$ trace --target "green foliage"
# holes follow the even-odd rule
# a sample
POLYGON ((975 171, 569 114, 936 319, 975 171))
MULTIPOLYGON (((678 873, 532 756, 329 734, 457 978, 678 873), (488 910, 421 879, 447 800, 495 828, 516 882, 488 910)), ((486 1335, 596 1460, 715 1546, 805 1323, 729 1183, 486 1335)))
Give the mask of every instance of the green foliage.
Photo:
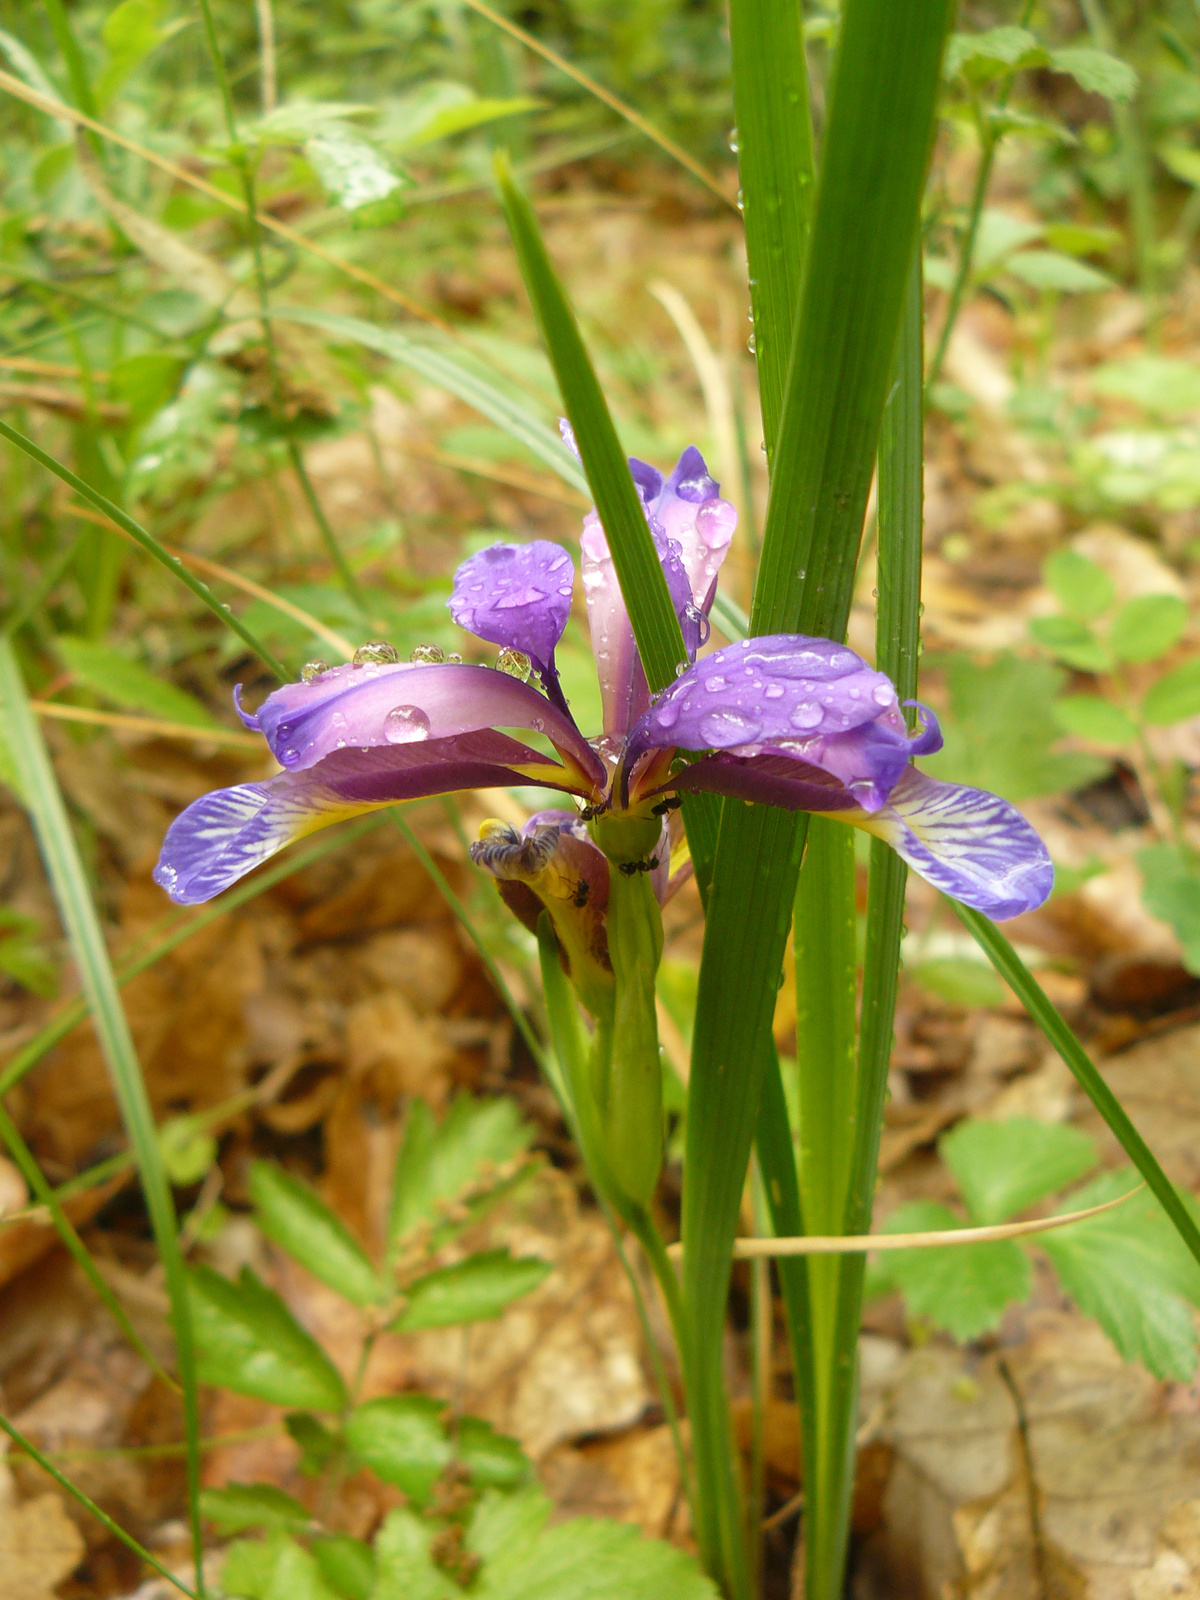
POLYGON ((1101 365, 1093 369, 1090 375, 1091 386, 1097 394, 1129 400, 1148 411, 1169 415, 1200 411, 1200 366, 1178 358, 1147 354, 1101 365))
MULTIPOLYGON (((1200 1306, 1200 1267, 1190 1256, 1154 1197, 1141 1193, 1114 1211, 1045 1235, 1040 1241, 1065 1287, 1083 1311, 1095 1317, 1125 1359, 1140 1362, 1158 1376, 1185 1382, 1193 1376, 1197 1366, 1196 1329, 1192 1307, 1200 1306)), ((1071 1210, 1101 1204, 1132 1188, 1129 1172, 1106 1173, 1070 1197, 1071 1210)), ((1198 1214, 1195 1199, 1181 1191, 1181 1197, 1194 1216, 1198 1214)))
POLYGON ((417 1278, 406 1285, 404 1311, 390 1326, 400 1332, 490 1320, 500 1315, 509 1304, 538 1287, 553 1269, 550 1264, 537 1258, 514 1259, 507 1250, 496 1250, 468 1256, 464 1261, 417 1278))
POLYGON ((947 956, 924 959, 906 968, 907 975, 931 993, 953 1005, 968 1007, 993 1007, 1003 1003, 1006 992, 1002 983, 988 964, 970 957, 947 956))
POLYGON ((201 1119, 192 1115, 182 1115, 169 1119, 161 1124, 158 1131, 159 1144, 165 1169, 172 1183, 179 1186, 187 1186, 200 1182, 215 1163, 218 1148, 216 1139, 208 1130, 201 1119))
POLYGON ((1185 663, 1160 679, 1148 689, 1142 701, 1141 714, 1144 721, 1151 725, 1170 725, 1200 714, 1200 657, 1185 663))
POLYGON ((1180 940, 1184 965, 1190 973, 1200 974, 1200 862, 1188 846, 1163 842, 1138 851, 1137 862, 1143 878, 1143 900, 1147 910, 1170 925, 1180 940))
POLYGON ((974 89, 990 81, 1007 77, 1017 71, 1044 68, 1072 77, 1085 91, 1118 101, 1128 100, 1137 92, 1137 74, 1129 64, 1108 52, 1087 46, 1044 47, 1028 28, 1008 25, 990 28, 977 33, 955 33, 947 48, 944 71, 947 78, 960 78, 974 89))
POLYGON ((506 1099, 474 1100, 465 1095, 458 1098, 439 1125, 424 1101, 416 1100, 411 1105, 396 1165, 389 1232, 394 1242, 402 1240, 419 1226, 435 1227, 444 1222, 450 1209, 473 1191, 495 1181, 496 1172, 517 1161, 528 1145, 530 1133, 512 1102, 506 1099))
POLYGON ((1188 608, 1182 599, 1170 594, 1151 594, 1132 599, 1120 608, 1113 619, 1109 632, 1109 646, 1118 661, 1143 664, 1156 660, 1170 651, 1182 636, 1188 621, 1188 608))
POLYGON ((1046 651, 1077 670, 1098 673, 1106 671, 1111 665, 1111 654, 1088 625, 1074 617, 1062 616, 1034 617, 1030 623, 1030 634, 1046 651))
POLYGON ((1102 744, 1123 745, 1132 741, 1137 735, 1137 725, 1121 707, 1097 695, 1080 694, 1060 696, 1053 704, 1054 717, 1064 732, 1094 743, 1102 744))
POLYGON ((1065 613, 1084 622, 1096 619, 1110 607, 1115 597, 1114 585, 1108 574, 1095 563, 1070 548, 1062 548, 1051 554, 1043 565, 1043 580, 1065 613))
POLYGON ((273 1164, 260 1161, 250 1166, 249 1185, 258 1223, 264 1233, 323 1282, 353 1303, 364 1306, 379 1301, 384 1291, 381 1280, 359 1244, 311 1188, 273 1164))
POLYGON ((41 931, 35 918, 9 907, 0 907, 0 973, 39 997, 50 998, 58 991, 58 967, 41 943, 41 931))
POLYGON ((307 1509, 291 1496, 273 1485, 232 1483, 221 1488, 203 1490, 201 1496, 201 1513, 227 1534, 242 1532, 250 1528, 296 1530, 302 1530, 308 1527, 312 1519, 307 1509))
POLYGON ((309 1552, 280 1530, 263 1541, 247 1540, 234 1542, 227 1550, 222 1570, 222 1587, 231 1600, 345 1600, 323 1578, 318 1562, 309 1552))
POLYGON ((973 1225, 1000 1223, 1076 1180, 1096 1165, 1098 1158, 1094 1142, 1085 1132, 1065 1124, 1045 1123, 1027 1117, 994 1122, 966 1119, 939 1140, 939 1154, 956 1178, 973 1225))
POLYGON ((235 1285, 208 1267, 198 1266, 189 1271, 189 1288, 198 1354, 200 1380, 275 1403, 338 1412, 346 1404, 346 1390, 339 1374, 315 1340, 297 1323, 280 1298, 264 1286, 247 1266, 235 1285))
POLYGON ((86 639, 64 635, 57 639, 56 646, 65 666, 79 685, 94 692, 114 704, 155 718, 207 729, 214 727, 214 720, 205 707, 192 696, 110 646, 86 639))
POLYGON ((1015 801, 1082 786, 1104 773, 1105 763, 1089 755, 1058 753, 1053 747, 1062 734, 1050 709, 1065 676, 1050 664, 1001 654, 986 666, 965 656, 942 658, 951 709, 944 725, 945 745, 941 753, 923 760, 923 767, 936 777, 988 789, 1015 801))
MULTIPOLYGON (((956 1340, 968 1341, 997 1326, 1007 1304, 1025 1300, 1033 1284, 1028 1258, 1015 1241, 1007 1240, 939 1248, 919 1248, 889 1252, 873 1283, 878 1289, 884 1281, 903 1290, 909 1314, 948 1330, 956 1340)), ((945 1207, 931 1201, 915 1201, 899 1207, 888 1220, 883 1232, 900 1233, 961 1228, 961 1220, 945 1207)))
POLYGON ((344 1534, 333 1534, 314 1539, 311 1548, 322 1577, 345 1600, 370 1600, 376 1581, 377 1565, 374 1549, 363 1541, 344 1534))
POLYGON ((529 1477, 529 1464, 516 1441, 495 1432, 491 1425, 478 1418, 464 1418, 453 1428, 447 1421, 445 1403, 419 1393, 371 1400, 353 1410, 346 1424, 346 1436, 351 1450, 383 1480, 396 1486, 417 1506, 428 1505, 437 1482, 451 1466, 477 1487, 513 1487, 529 1477))

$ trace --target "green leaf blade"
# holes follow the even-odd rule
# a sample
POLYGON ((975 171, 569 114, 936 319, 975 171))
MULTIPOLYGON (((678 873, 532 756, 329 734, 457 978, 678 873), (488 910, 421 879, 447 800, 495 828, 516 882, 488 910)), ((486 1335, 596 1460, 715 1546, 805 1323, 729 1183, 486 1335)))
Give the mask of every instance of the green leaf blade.
POLYGON ((406 1308, 390 1326, 399 1333, 493 1319, 501 1315, 510 1303, 536 1289, 553 1270, 552 1265, 537 1258, 513 1258, 507 1249, 478 1253, 457 1264, 425 1275, 406 1285, 406 1308))
POLYGON ((435 1482, 453 1458, 453 1447, 444 1422, 445 1403, 419 1393, 371 1400, 355 1408, 347 1423, 346 1432, 351 1449, 384 1481, 397 1487, 418 1506, 427 1504, 435 1482))
POLYGON ((270 1162, 258 1161, 251 1165, 249 1180, 250 1195, 255 1205, 258 1224, 264 1234, 323 1282, 356 1305, 367 1306, 380 1300, 384 1292, 382 1282, 358 1242, 312 1189, 270 1162))

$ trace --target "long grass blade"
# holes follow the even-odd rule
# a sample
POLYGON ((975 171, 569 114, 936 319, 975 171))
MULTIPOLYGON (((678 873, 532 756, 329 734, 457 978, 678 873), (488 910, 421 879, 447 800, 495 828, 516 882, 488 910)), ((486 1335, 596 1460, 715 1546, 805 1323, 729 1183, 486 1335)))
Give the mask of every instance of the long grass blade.
POLYGON ((1200 1263, 1200 1230, 1150 1149, 1077 1038, 1000 929, 982 914, 955 903, 953 907, 1007 984, 1013 989, 1042 1033, 1078 1081, 1170 1219, 1188 1250, 1200 1263))
POLYGON ((226 626, 230 628, 269 669, 284 682, 289 676, 287 670, 213 593, 205 584, 188 572, 179 559, 169 554, 157 540, 119 507, 24 435, 0 419, 0 435, 62 481, 117 525, 148 553, 170 571, 210 611, 226 626))
POLYGON ((9 641, 0 638, 0 703, 3 707, 8 740, 48 874, 138 1166, 142 1186, 170 1297, 188 1440, 188 1476, 197 1589, 203 1594, 202 1543, 198 1507, 199 1477, 199 1420, 193 1335, 174 1206, 160 1150, 153 1115, 106 946, 62 796, 47 751, 29 704, 17 659, 9 641))
POLYGON ((660 689, 674 681, 679 664, 687 660, 682 634, 663 572, 617 433, 572 311, 551 265, 532 206, 516 184, 506 159, 498 155, 496 169, 503 207, 526 285, 574 432, 589 486, 607 538, 650 689, 660 689))

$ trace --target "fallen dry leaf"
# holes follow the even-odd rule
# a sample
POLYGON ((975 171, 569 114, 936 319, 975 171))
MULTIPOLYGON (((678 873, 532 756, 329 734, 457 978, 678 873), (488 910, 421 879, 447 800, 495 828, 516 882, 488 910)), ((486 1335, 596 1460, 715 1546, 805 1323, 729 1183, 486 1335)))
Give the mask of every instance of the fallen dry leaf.
POLYGON ((40 1494, 22 1502, 17 1500, 16 1485, 11 1471, 0 1458, 0 1582, 5 1600, 56 1600, 55 1586, 68 1576, 84 1556, 84 1540, 55 1493, 40 1494))

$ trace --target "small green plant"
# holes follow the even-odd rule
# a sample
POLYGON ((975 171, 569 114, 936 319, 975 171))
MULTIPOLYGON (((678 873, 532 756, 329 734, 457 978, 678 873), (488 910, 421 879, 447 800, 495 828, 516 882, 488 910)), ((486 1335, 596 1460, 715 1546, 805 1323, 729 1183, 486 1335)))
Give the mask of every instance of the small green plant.
POLYGON ((348 1385, 325 1351, 248 1267, 235 1284, 206 1266, 193 1267, 189 1280, 202 1380, 290 1408, 285 1424, 301 1451, 300 1471, 322 1481, 317 1504, 330 1504, 345 1474, 365 1466, 404 1495, 405 1505, 388 1513, 371 1544, 330 1529, 300 1502, 271 1484, 234 1484, 203 1492, 202 1512, 222 1533, 251 1535, 229 1545, 221 1581, 226 1595, 252 1600, 448 1600, 465 1588, 490 1600, 568 1600, 582 1591, 616 1600, 634 1597, 703 1600, 714 1592, 691 1559, 666 1544, 645 1542, 630 1525, 586 1521, 547 1526, 551 1508, 518 1441, 424 1393, 406 1393, 361 1401, 358 1392, 372 1345, 383 1329, 409 1332, 487 1321, 542 1283, 552 1269, 546 1261, 494 1249, 473 1253, 451 1265, 433 1265, 438 1253, 530 1173, 529 1130, 509 1100, 475 1100, 463 1095, 439 1125, 423 1101, 412 1104, 396 1166, 384 1259, 376 1264, 310 1186, 268 1162, 251 1167, 250 1189, 259 1226, 268 1238, 338 1294, 369 1313, 356 1381, 348 1385))
POLYGON ((1114 756, 1124 757, 1137 772, 1159 840, 1138 853, 1146 909, 1171 925, 1180 941, 1187 970, 1200 974, 1200 857, 1183 831, 1188 773, 1179 761, 1166 765, 1155 755, 1148 730, 1177 724, 1200 714, 1200 656, 1169 668, 1167 662, 1186 632, 1189 620, 1186 602, 1170 593, 1140 595, 1117 605, 1112 580, 1102 568, 1078 552, 1064 548, 1047 559, 1043 576, 1061 611, 1032 620, 1031 632, 1038 645, 1069 667, 1096 676, 1098 691, 1061 694, 1052 705, 1053 716, 1063 731, 1114 756))
MULTIPOLYGON (((1197 1338, 1192 1306, 1200 1306, 1200 1272, 1151 1196, 1135 1194, 1109 1212, 1037 1236, 1035 1245, 1049 1257, 1062 1287, 1086 1314, 1093 1315, 1125 1359, 1139 1361, 1159 1377, 1189 1380, 1197 1367, 1197 1338)), ((1091 1172, 1100 1160, 1091 1137, 1073 1126, 1015 1118, 1003 1121, 965 1120, 939 1140, 939 1153, 958 1185, 970 1227, 1001 1224, 1091 1172)), ((1027 1299, 1033 1284, 1029 1246, 1011 1238, 940 1248, 916 1248, 884 1254, 870 1273, 869 1289, 876 1294, 901 1289, 910 1317, 967 1342, 996 1329, 1007 1306, 1027 1299)), ((902 1204, 882 1229, 892 1234, 961 1228, 964 1219, 934 1200, 902 1204)), ((1132 1168, 1102 1173, 1069 1195, 1057 1209, 1063 1213, 1102 1205, 1135 1188, 1132 1168)))

